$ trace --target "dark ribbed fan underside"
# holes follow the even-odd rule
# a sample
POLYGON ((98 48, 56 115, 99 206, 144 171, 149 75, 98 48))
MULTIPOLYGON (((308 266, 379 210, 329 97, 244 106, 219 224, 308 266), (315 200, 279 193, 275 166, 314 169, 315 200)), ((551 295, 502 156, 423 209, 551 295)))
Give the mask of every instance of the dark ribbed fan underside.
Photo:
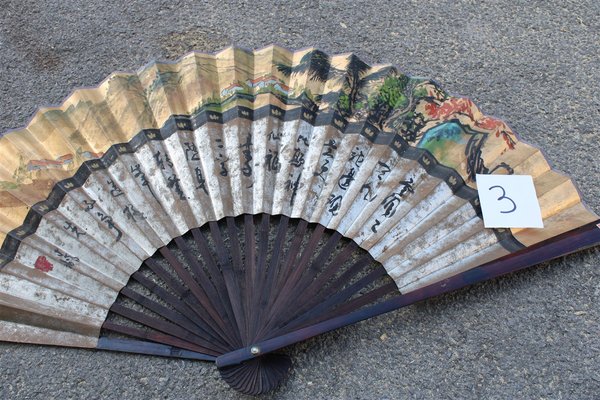
MULTIPOLYGON (((145 352, 145 344, 161 344, 170 349, 167 355, 187 357, 195 354, 200 358, 213 359, 223 354, 339 316, 380 301, 397 292, 396 286, 381 265, 353 242, 318 224, 312 224, 302 220, 265 214, 228 217, 205 225, 175 239, 143 264, 121 291, 103 327, 102 340, 115 340, 127 351, 127 343, 133 344, 128 351, 145 352)), ((264 392, 274 387, 285 375, 291 364, 285 356, 265 355, 236 367, 230 367, 221 371, 227 382, 237 389, 249 394, 264 392)))

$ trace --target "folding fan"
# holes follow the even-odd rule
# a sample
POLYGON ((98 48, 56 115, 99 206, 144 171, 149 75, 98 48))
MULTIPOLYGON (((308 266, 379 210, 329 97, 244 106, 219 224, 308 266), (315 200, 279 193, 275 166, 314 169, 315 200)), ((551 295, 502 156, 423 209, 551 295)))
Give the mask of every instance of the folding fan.
POLYGON ((315 49, 292 51, 273 46, 253 52, 232 47, 215 54, 190 53, 174 63, 151 63, 136 74, 114 73, 96 88, 76 90, 60 107, 41 108, 26 127, 0 136, 0 340, 102 349, 213 361, 232 388, 254 395, 273 389, 291 368, 290 358, 275 351, 293 343, 452 290, 600 243, 599 218, 584 206, 572 181, 549 167, 540 150, 520 141, 503 122, 483 115, 468 99, 451 97, 433 81, 405 76, 392 66, 370 66, 352 54, 329 56, 315 49), (484 228, 476 183, 476 174, 532 176, 545 228, 484 228))

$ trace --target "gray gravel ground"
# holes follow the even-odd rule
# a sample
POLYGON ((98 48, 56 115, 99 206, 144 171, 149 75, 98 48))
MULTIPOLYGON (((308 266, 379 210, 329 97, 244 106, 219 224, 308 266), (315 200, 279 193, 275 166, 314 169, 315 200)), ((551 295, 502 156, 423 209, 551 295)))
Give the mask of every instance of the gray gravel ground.
MULTIPOLYGON (((410 74, 435 78, 450 91, 471 97, 486 113, 501 117, 528 141, 543 148, 554 165, 573 175, 590 207, 600 213, 599 115, 600 111, 600 4, 597 0, 575 1, 367 1, 290 1, 165 1, 125 2, 0 0, 0 131, 24 125, 38 105, 57 104, 75 87, 95 85, 113 70, 133 70, 154 59, 174 59, 191 49, 214 50, 231 43, 252 48, 275 42, 292 47, 315 45, 330 53, 353 51, 372 62, 391 62, 410 74)), ((286 399, 397 399, 483 399, 591 399, 600 397, 600 248, 596 248, 327 334, 289 349, 296 365, 292 376, 270 397, 286 399)), ((136 399, 241 398, 227 387, 212 364, 103 352, 1 343, 0 348, 0 398, 111 398, 136 399)))

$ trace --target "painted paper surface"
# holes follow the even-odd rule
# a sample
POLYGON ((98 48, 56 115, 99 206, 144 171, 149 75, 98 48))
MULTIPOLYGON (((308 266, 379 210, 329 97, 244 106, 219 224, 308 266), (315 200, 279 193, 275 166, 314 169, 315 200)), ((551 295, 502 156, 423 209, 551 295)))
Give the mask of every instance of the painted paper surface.
MULTIPOLYGON (((113 74, 97 88, 76 91, 61 107, 41 109, 26 128, 0 136, 0 243, 1 305, 30 313, 62 318, 78 326, 77 343, 93 343, 112 302, 142 262, 173 240, 192 229, 228 216, 258 213, 280 214, 319 223, 354 241, 383 265, 402 293, 412 291, 598 219, 585 208, 571 180, 551 170, 540 151, 519 141, 504 122, 484 116, 470 100, 451 96, 430 80, 410 78, 389 65, 368 65, 350 54, 331 56, 313 48, 294 52, 273 46, 251 52, 231 47, 215 55, 192 53, 173 63, 155 63, 135 74, 113 74), (535 196, 545 228, 487 229, 483 223, 475 179, 476 175, 528 174, 538 189, 535 196)), ((0 332, 25 332, 27 327, 10 322, 0 332)))

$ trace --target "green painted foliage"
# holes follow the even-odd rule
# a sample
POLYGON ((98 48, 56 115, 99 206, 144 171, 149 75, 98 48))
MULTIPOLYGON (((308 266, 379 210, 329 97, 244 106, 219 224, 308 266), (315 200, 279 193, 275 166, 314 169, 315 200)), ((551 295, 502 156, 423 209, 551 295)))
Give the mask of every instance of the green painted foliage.
POLYGON ((414 90, 413 94, 415 98, 419 98, 426 97, 427 95, 427 91, 425 88, 421 87, 414 90))
POLYGON ((350 98, 348 94, 344 93, 340 95, 338 102, 338 109, 343 112, 345 111, 346 112, 350 110, 350 98))
POLYGON ((19 185, 16 183, 5 181, 0 181, 0 188, 1 190, 5 190, 18 189, 19 185))
POLYGON ((405 106, 408 100, 404 93, 406 85, 406 79, 401 78, 393 76, 389 76, 385 78, 383 85, 380 88, 379 94, 378 95, 381 101, 392 108, 402 107, 405 106))

